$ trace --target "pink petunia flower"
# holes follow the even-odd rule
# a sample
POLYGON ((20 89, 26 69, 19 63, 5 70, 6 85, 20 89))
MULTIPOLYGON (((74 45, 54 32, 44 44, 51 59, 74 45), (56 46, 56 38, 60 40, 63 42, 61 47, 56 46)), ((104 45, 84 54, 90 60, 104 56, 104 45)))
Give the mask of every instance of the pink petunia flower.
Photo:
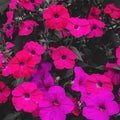
POLYGON ((81 93, 80 102, 83 103, 84 103, 86 99, 87 99, 90 94, 91 93, 88 93, 84 88, 81 93))
POLYGON ((24 36, 29 35, 33 32, 34 28, 35 27, 39 26, 39 24, 32 20, 26 20, 22 22, 19 27, 19 31, 18 35, 20 36, 24 36))
POLYGON ((12 11, 13 10, 16 8, 17 3, 19 3, 19 0, 10 0, 9 7, 12 11))
POLYGON ((16 54, 14 58, 12 58, 9 64, 10 69, 12 70, 12 75, 13 73, 14 78, 23 78, 21 77, 29 78, 32 74, 34 72, 34 68, 36 64, 36 62, 34 58, 32 57, 33 56, 28 53, 28 52, 21 50, 23 51, 20 51, 16 54))
POLYGON ((74 106, 74 105, 70 98, 66 96, 65 92, 63 88, 59 86, 54 86, 50 88, 48 92, 47 96, 44 97, 42 101, 42 102, 39 103, 40 111, 39 113, 41 120, 48 120, 49 117, 49 120, 66 120, 66 114, 70 113, 73 110, 74 106))
POLYGON ((43 17, 45 20, 46 27, 50 29, 56 29, 61 30, 66 27, 67 24, 69 19, 69 14, 67 9, 62 5, 51 5, 46 9, 45 9, 43 13, 43 17))
POLYGON ((33 116, 35 117, 39 117, 39 111, 40 109, 38 105, 37 107, 32 113, 33 116))
MULTIPOLYGON (((50 47, 48 51, 48 55, 51 57, 53 53, 53 52, 57 50, 55 47, 50 47)), ((58 45, 57 47, 59 47, 58 45)))
POLYGON ((8 30, 7 28, 5 32, 6 32, 7 39, 8 38, 12 39, 12 36, 15 31, 15 30, 14 26, 11 26, 8 30))
POLYGON ((58 31, 60 35, 60 38, 64 38, 68 37, 68 32, 66 31, 60 30, 62 31, 58 31))
POLYGON ((54 61, 54 64, 57 69, 64 69, 64 68, 68 69, 72 69, 73 68, 75 64, 75 60, 77 56, 76 55, 73 51, 63 46, 60 47, 53 51, 53 52, 51 56, 54 61))
POLYGON ((18 4, 19 9, 20 8, 25 8, 27 10, 33 11, 34 13, 35 9, 35 6, 40 6, 38 5, 42 4, 42 0, 33 0, 35 1, 31 0, 11 0, 9 6, 10 9, 14 10, 18 4))
POLYGON ((42 97, 42 93, 37 87, 34 83, 26 82, 23 83, 18 85, 12 92, 13 97, 12 98, 12 102, 17 111, 23 110, 24 112, 28 112, 32 113, 33 111, 37 109, 37 106, 40 101, 41 101, 43 96, 42 97))
POLYGON ((12 36, 15 30, 14 31, 14 26, 12 25, 14 21, 13 19, 13 15, 14 15, 13 11, 10 11, 6 12, 7 19, 8 18, 6 23, 3 25, 3 29, 6 34, 7 37, 11 39, 12 39, 12 36))
POLYGON ((71 113, 76 116, 79 116, 80 115, 80 111, 78 102, 76 98, 71 98, 71 99, 74 104, 74 108, 71 113))
POLYGON ((1 52, 0 54, 0 68, 2 68, 2 65, 4 56, 1 52))
POLYGON ((89 33, 90 31, 90 25, 88 21, 89 20, 83 19, 81 19, 77 17, 73 18, 75 17, 71 18, 70 18, 69 22, 66 27, 66 29, 70 31, 70 32, 73 36, 78 38, 79 37, 83 36, 89 33))
POLYGON ((80 92, 84 91, 85 87, 84 89, 84 85, 89 76, 88 74, 84 72, 84 70, 80 67, 76 67, 74 68, 75 76, 74 81, 71 87, 71 89, 75 91, 80 92))
POLYGON ((9 67, 9 64, 6 64, 2 69, 2 76, 5 76, 6 77, 12 74, 12 68, 9 67))
POLYGON ((95 7, 91 7, 90 12, 88 18, 89 19, 99 19, 100 15, 101 12, 99 8, 95 7))
POLYGON ((41 55, 45 52, 45 48, 37 42, 29 41, 31 42, 27 42, 24 47, 24 50, 28 52, 34 57, 36 62, 39 63, 41 60, 41 55))
POLYGON ((107 4, 105 8, 104 7, 104 11, 107 15, 108 13, 112 19, 116 19, 120 18, 120 9, 116 7, 112 2, 111 4, 107 4))
POLYGON ((52 67, 51 63, 47 62, 44 62, 40 64, 36 69, 32 76, 32 78, 31 82, 35 83, 39 89, 43 92, 47 92, 51 86, 54 86, 54 80, 50 72, 52 68, 52 67))
POLYGON ((91 28, 91 29, 90 33, 87 34, 87 38, 100 37, 104 34, 103 28, 105 27, 105 23, 99 20, 94 19, 90 19, 89 21, 91 28))
POLYGON ((112 82, 111 84, 111 79, 105 76, 106 75, 97 74, 94 74, 90 75, 90 76, 86 82, 85 85, 86 91, 89 93, 98 93, 102 90, 112 91, 113 89, 112 82))
POLYGON ((0 81, 0 104, 3 103, 7 102, 8 98, 10 94, 10 88, 5 85, 4 82, 0 81))
POLYGON ((120 67, 120 47, 119 45, 116 49, 116 53, 117 63, 120 67))
POLYGON ((83 117, 84 115, 87 119, 92 120, 110 120, 110 116, 111 116, 118 113, 119 111, 119 107, 117 103, 117 102, 114 101, 114 96, 111 92, 105 91, 100 91, 100 93, 98 94, 93 94, 89 95, 89 96, 86 100, 86 102, 85 100, 86 105, 83 109, 83 117))
POLYGON ((112 67, 116 67, 115 66, 119 68, 120 68, 120 66, 119 66, 115 63, 107 63, 106 66, 107 72, 106 72, 103 74, 110 78, 113 84, 115 85, 119 85, 120 83, 120 70, 116 70, 112 67))
POLYGON ((15 46, 12 42, 7 42, 6 45, 6 50, 9 50, 15 46))
POLYGON ((26 10, 35 11, 35 7, 33 6, 40 6, 38 5, 42 4, 42 0, 33 0, 35 1, 29 0, 18 0, 20 1, 19 6, 25 8, 26 10))
POLYGON ((2 54, 0 54, 0 67, 2 72, 2 76, 6 76, 5 77, 10 75, 11 73, 11 69, 9 67, 9 60, 7 56, 7 58, 2 54))

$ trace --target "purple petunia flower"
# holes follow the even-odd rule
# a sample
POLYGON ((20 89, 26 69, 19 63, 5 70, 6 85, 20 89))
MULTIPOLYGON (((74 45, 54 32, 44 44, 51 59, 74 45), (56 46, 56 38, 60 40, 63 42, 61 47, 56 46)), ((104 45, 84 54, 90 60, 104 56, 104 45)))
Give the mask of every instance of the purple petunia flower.
POLYGON ((83 117, 84 115, 87 119, 94 120, 109 120, 109 118, 110 116, 118 113, 119 111, 119 107, 117 103, 118 102, 113 101, 114 99, 114 94, 113 96, 112 92, 104 91, 102 91, 97 94, 93 94, 89 95, 85 101, 86 105, 83 109, 83 117))
POLYGON ((42 101, 42 102, 39 103, 40 110, 39 114, 41 118, 41 120, 66 120, 66 114, 70 113, 73 110, 74 106, 74 105, 71 99, 65 95, 65 92, 63 88, 59 86, 52 86, 49 90, 47 96, 44 97, 42 101))
POLYGON ((84 91, 85 87, 84 89, 84 84, 88 78, 90 76, 88 74, 84 72, 84 70, 80 67, 76 67, 74 68, 75 76, 74 82, 71 87, 72 89, 73 90, 79 92, 80 92, 84 91))
POLYGON ((120 71, 115 69, 114 68, 114 67, 118 67, 119 69, 120 65, 119 67, 116 63, 109 63, 109 61, 106 65, 106 70, 108 71, 103 74, 105 75, 110 78, 111 78, 112 83, 115 85, 119 85, 120 83, 120 71))
POLYGON ((33 75, 32 82, 36 83, 38 87, 39 89, 40 87, 40 90, 44 91, 44 92, 48 90, 50 87, 54 85, 54 81, 52 75, 51 76, 50 71, 52 67, 51 63, 47 62, 43 62, 43 63, 39 65, 33 75))

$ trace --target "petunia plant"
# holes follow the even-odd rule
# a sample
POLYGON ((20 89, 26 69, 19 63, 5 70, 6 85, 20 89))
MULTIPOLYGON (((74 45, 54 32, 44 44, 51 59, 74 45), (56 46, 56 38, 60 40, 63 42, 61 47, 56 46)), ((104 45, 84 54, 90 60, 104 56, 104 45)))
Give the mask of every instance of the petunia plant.
POLYGON ((1 22, 0 29, 0 108, 1 112, 0 116, 0 120, 120 120, 120 1, 104 0, 10 0, 8 7, 1 16, 5 19, 1 22))

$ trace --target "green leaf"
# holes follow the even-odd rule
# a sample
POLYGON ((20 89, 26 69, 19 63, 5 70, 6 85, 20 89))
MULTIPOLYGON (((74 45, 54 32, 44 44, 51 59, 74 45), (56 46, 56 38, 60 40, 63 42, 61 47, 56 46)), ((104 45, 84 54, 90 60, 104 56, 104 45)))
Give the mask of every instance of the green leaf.
POLYGON ((79 49, 75 48, 77 47, 71 46, 70 47, 74 52, 77 56, 77 59, 81 61, 83 61, 82 56, 81 58, 82 54, 81 56, 82 53, 79 53, 81 52, 77 50, 79 49))
POLYGON ((20 112, 14 112, 16 113, 11 113, 6 116, 3 120, 16 120, 16 118, 22 113, 20 112))

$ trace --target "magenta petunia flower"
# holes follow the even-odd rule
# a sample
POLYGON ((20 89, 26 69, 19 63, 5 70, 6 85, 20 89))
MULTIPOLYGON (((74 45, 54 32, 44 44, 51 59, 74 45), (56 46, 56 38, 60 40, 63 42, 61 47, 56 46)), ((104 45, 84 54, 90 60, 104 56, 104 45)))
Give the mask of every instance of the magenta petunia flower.
POLYGON ((31 81, 36 84, 39 89, 44 92, 47 92, 50 87, 54 85, 54 80, 50 72, 50 71, 52 68, 52 67, 51 63, 47 62, 44 62, 40 64, 36 69, 32 76, 32 80, 31 81))
POLYGON ((36 64, 36 62, 34 58, 32 57, 33 56, 28 53, 28 52, 21 50, 23 51, 20 51, 16 54, 14 58, 12 58, 9 64, 10 69, 12 70, 12 75, 13 73, 14 78, 23 78, 21 77, 29 78, 32 74, 34 72, 34 68, 36 64))
POLYGON ((108 13, 112 19, 116 19, 120 18, 120 9, 116 7, 112 2, 111 4, 107 4, 105 8, 104 7, 104 11, 107 15, 108 13))
POLYGON ((19 0, 10 0, 9 7, 12 11, 13 10, 16 8, 17 2, 19 5, 19 0))
POLYGON ((49 120, 66 120, 66 114, 70 113, 73 110, 74 106, 74 105, 70 98, 66 96, 65 92, 63 88, 59 86, 54 86, 50 88, 47 95, 43 98, 42 102, 39 103, 40 111, 39 113, 41 120, 48 120, 49 117, 49 120))
POLYGON ((15 31, 15 30, 14 26, 11 26, 8 30, 7 28, 5 32, 6 32, 7 39, 8 38, 12 39, 12 36, 15 31))
POLYGON ((12 102, 17 111, 23 110, 24 112, 28 112, 32 113, 33 111, 37 109, 38 104, 42 99, 43 98, 42 93, 37 87, 34 83, 26 82, 23 83, 18 85, 12 92, 13 97, 12 98, 12 102))
POLYGON ((59 31, 58 31, 60 35, 60 38, 64 38, 68 37, 68 32, 63 30, 59 31))
POLYGON ((85 87, 84 89, 84 85, 89 76, 88 74, 84 72, 84 70, 80 67, 76 67, 74 68, 75 76, 74 81, 71 87, 71 89, 75 91, 80 92, 84 91, 85 87))
POLYGON ((75 17, 71 18, 70 18, 69 22, 66 27, 66 29, 68 29, 73 36, 76 37, 80 37, 85 35, 89 33, 90 31, 90 25, 88 21, 89 20, 83 19, 81 19, 77 17, 73 18, 75 17))
POLYGON ((7 57, 2 54, 0 54, 0 67, 2 72, 2 76, 6 76, 5 77, 10 75, 11 73, 12 75, 11 70, 9 67, 9 63, 10 59, 9 61, 9 56, 6 58, 7 57))
POLYGON ((43 17, 45 20, 46 27, 52 29, 56 29, 61 30, 66 27, 67 24, 69 19, 69 14, 67 9, 62 5, 51 5, 46 9, 45 9, 43 13, 43 17))
POLYGON ((22 22, 19 27, 19 31, 18 35, 20 36, 24 36, 29 35, 33 32, 34 28, 35 27, 39 26, 39 24, 32 20, 26 20, 22 22))
POLYGON ((80 115, 80 111, 78 101, 76 98, 71 98, 71 99, 74 104, 74 108, 71 113, 76 116, 79 116, 80 115))
POLYGON ((105 76, 106 75, 97 74, 94 74, 90 75, 90 76, 87 80, 85 84, 86 91, 89 93, 98 93, 102 90, 112 91, 113 89, 112 82, 111 84, 111 79, 105 76))
POLYGON ((40 111, 39 106, 37 106, 37 108, 32 112, 32 116, 37 117, 39 117, 39 109, 40 111))
POLYGON ((6 42, 6 50, 8 50, 12 49, 15 45, 11 42, 6 42))
POLYGON ((120 47, 119 45, 116 49, 116 53, 117 63, 119 67, 120 65, 120 47))
POLYGON ((100 37, 104 34, 103 28, 105 27, 105 23, 99 20, 94 19, 90 19, 89 21, 91 28, 91 29, 90 33, 87 34, 87 38, 100 37))
POLYGON ((41 55, 45 52, 45 48, 37 42, 29 41, 31 42, 27 42, 24 47, 24 50, 28 52, 34 57, 36 62, 39 63, 41 60, 41 55))
POLYGON ((83 89, 81 93, 80 102, 83 103, 84 103, 84 102, 88 97, 88 96, 91 94, 87 92, 86 89, 83 89))
POLYGON ((25 8, 26 10, 35 11, 35 7, 33 6, 40 6, 38 5, 42 4, 42 0, 33 0, 35 1, 31 0, 19 0, 20 2, 19 1, 19 6, 25 8))
POLYGON ((6 23, 3 25, 3 29, 6 34, 7 37, 11 39, 12 39, 12 36, 15 30, 14 31, 13 21, 14 23, 13 16, 14 15, 13 11, 10 11, 6 12, 7 19, 8 18, 6 23))
POLYGON ((2 68, 2 65, 4 56, 1 52, 0 54, 0 68, 2 68))
POLYGON ((4 67, 3 65, 2 72, 2 76, 5 76, 6 77, 12 74, 12 68, 9 67, 9 62, 7 65, 6 62, 4 67))
POLYGON ((57 69, 64 69, 64 68, 68 69, 72 69, 73 68, 75 64, 75 60, 77 56, 76 55, 73 51, 67 48, 67 47, 62 46, 53 51, 53 52, 51 56, 54 61, 54 64, 57 69))
POLYGON ((111 92, 105 91, 100 91, 100 93, 98 94, 93 94, 89 95, 89 96, 86 100, 86 102, 85 100, 86 105, 83 109, 83 117, 84 115, 87 119, 92 120, 110 120, 110 116, 111 116, 118 113, 119 111, 119 107, 117 103, 117 102, 114 101, 114 96, 111 92))
POLYGON ((19 8, 25 8, 27 10, 33 11, 34 13, 35 9, 35 6, 40 6, 38 5, 42 4, 42 0, 33 0, 35 1, 31 0, 11 0, 9 6, 10 9, 14 10, 18 4, 19 8))
POLYGON ((116 70, 112 67, 116 67, 115 66, 119 68, 120 68, 120 66, 119 66, 115 63, 107 63, 106 66, 107 72, 106 72, 103 74, 110 78, 113 84, 115 85, 119 85, 120 83, 120 70, 116 70))
POLYGON ((99 19, 100 15, 101 12, 99 8, 95 7, 91 7, 90 12, 88 18, 89 19, 99 19))
POLYGON ((0 81, 0 104, 3 103, 7 102, 8 98, 10 94, 10 88, 5 85, 4 82, 0 81))

